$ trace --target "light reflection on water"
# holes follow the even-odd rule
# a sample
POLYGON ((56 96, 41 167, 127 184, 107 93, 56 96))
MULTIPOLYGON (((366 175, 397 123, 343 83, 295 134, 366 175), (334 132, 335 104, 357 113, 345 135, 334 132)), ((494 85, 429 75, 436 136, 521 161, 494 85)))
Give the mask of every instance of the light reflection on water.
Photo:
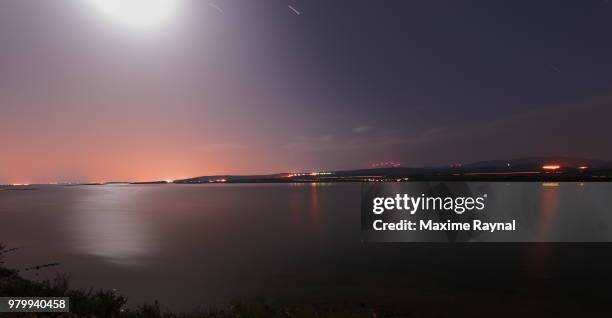
POLYGON ((69 244, 78 253, 94 256, 116 264, 133 266, 142 264, 144 258, 151 255, 158 244, 155 239, 150 223, 144 210, 147 206, 142 200, 140 189, 128 189, 124 186, 106 186, 98 188, 88 188, 78 199, 71 208, 70 218, 66 220, 69 224, 65 227, 71 231, 72 237, 69 244))
POLYGON ((311 224, 314 226, 318 226, 320 222, 320 212, 318 198, 318 184, 316 183, 311 183, 310 192, 310 216, 311 224))
MULTIPOLYGON (((550 239, 551 228, 558 208, 559 183, 541 183, 540 193, 537 226, 537 240, 540 241, 545 242, 550 239)), ((535 244, 532 250, 530 259, 532 274, 537 275, 545 275, 546 264, 550 251, 548 244, 544 243, 535 244)))
POLYGON ((555 214, 558 208, 558 190, 559 184, 555 182, 553 186, 549 183, 544 183, 540 193, 541 193, 540 198, 539 221, 538 224, 539 228, 537 232, 539 235, 538 241, 545 241, 549 239, 549 235, 551 224, 554 220, 555 214))

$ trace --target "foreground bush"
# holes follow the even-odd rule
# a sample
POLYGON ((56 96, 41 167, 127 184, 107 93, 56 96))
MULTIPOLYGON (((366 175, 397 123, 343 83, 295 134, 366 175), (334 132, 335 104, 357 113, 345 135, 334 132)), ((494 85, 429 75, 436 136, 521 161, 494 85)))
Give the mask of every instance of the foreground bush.
MULTIPOLYGON (((3 262, 4 255, 12 251, 7 249, 0 242, 0 297, 18 296, 23 297, 69 297, 71 313, 43 314, 37 315, 43 317, 108 317, 129 318, 133 317, 154 318, 189 318, 193 317, 212 318, 295 318, 308 317, 329 318, 344 317, 349 318, 378 317, 370 311, 362 307, 350 308, 346 306, 337 308, 321 309, 298 307, 287 307, 271 306, 261 302, 247 304, 233 303, 221 309, 211 309, 180 314, 163 312, 158 303, 137 305, 134 309, 126 309, 127 299, 116 292, 111 290, 77 289, 70 288, 68 275, 57 274, 53 280, 35 281, 25 279, 19 276, 19 271, 6 268, 3 262)), ((0 317, 37 317, 36 314, 0 314, 0 317)), ((55 266, 55 263, 33 267, 32 270, 38 270, 44 267, 55 266)))

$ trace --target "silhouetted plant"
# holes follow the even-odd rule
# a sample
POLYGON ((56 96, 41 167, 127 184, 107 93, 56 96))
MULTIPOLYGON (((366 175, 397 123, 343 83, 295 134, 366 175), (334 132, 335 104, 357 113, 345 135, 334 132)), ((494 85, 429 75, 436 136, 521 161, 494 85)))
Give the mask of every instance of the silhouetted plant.
MULTIPOLYGON (((18 275, 19 271, 7 269, 0 264, 0 297, 16 296, 25 297, 70 297, 70 313, 50 315, 44 317, 61 317, 65 318, 84 317, 149 318, 290 318, 377 318, 383 316, 378 316, 363 307, 340 307, 323 309, 311 307, 294 307, 271 306, 262 301, 248 303, 232 302, 227 306, 219 309, 212 308, 180 314, 162 311, 157 300, 153 304, 145 303, 137 306, 133 309, 126 309, 127 299, 114 290, 74 289, 69 286, 70 277, 66 274, 57 273, 53 279, 41 281, 28 280, 18 275)), ((39 270, 60 265, 57 263, 28 267, 24 270, 39 270)), ((16 249, 7 249, 5 245, 0 243, 0 261, 3 261, 5 254, 16 249)), ((37 317, 30 314, 21 316, 13 315, 9 317, 37 317)))

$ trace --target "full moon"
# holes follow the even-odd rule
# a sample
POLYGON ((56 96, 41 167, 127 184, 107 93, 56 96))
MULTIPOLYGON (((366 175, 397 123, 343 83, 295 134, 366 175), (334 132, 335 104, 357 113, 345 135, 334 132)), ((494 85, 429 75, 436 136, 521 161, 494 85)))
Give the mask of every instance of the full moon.
POLYGON ((177 8, 179 0, 88 0, 100 11, 118 22, 129 26, 138 27, 154 27, 164 23, 170 18, 177 8))

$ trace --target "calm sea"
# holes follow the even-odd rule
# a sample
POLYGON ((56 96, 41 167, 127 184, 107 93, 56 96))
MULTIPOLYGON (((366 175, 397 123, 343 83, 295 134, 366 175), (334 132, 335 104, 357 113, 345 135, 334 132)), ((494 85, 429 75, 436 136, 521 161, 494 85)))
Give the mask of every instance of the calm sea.
MULTIPOLYGON (((577 293, 586 297, 609 297, 610 292, 600 292, 612 283, 612 244, 447 244, 365 243, 360 240, 360 184, 334 184, 132 185, 82 186, 44 186, 32 191, 0 191, 0 241, 19 250, 6 256, 7 266, 18 268, 59 261, 60 266, 25 274, 34 279, 48 278, 58 271, 70 274, 72 286, 115 289, 129 298, 131 304, 157 300, 168 309, 183 309, 235 300, 266 299, 291 302, 328 302, 349 301, 396 304, 420 297, 457 297, 461 294, 491 297, 529 294, 542 291, 541 297, 555 297, 556 293, 577 293)), ((612 195, 609 191, 598 191, 600 196, 612 195)), ((563 191, 564 185, 549 191, 563 191)))

